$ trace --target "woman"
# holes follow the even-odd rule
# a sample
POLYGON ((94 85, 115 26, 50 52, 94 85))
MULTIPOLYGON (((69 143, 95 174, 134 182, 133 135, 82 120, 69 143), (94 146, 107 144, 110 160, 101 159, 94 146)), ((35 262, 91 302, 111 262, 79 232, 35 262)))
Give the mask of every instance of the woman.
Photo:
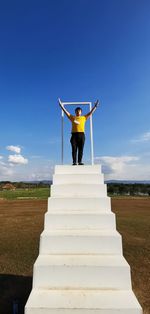
POLYGON ((75 110, 75 116, 71 115, 65 108, 59 99, 59 104, 61 108, 72 123, 72 132, 71 130, 72 135, 70 140, 72 147, 72 153, 73 165, 77 165, 77 161, 78 161, 78 165, 84 165, 84 163, 82 161, 84 144, 85 142, 85 123, 89 117, 93 114, 97 107, 99 103, 98 99, 95 104, 95 105, 90 112, 85 115, 82 116, 82 109, 79 107, 78 106, 75 110), (78 152, 78 157, 77 155, 78 152))

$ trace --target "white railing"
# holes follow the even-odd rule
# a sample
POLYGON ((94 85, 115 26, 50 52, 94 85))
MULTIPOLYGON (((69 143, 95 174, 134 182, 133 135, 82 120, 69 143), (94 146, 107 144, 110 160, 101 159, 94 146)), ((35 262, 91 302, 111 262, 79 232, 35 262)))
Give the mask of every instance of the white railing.
MULTIPOLYGON (((62 132, 61 141, 61 159, 63 165, 64 159, 64 112, 62 109, 62 121, 61 134, 62 132)), ((93 129, 92 118, 92 114, 90 117, 90 132, 91 148, 91 163, 93 166, 94 162, 94 156, 93 139, 93 129)), ((90 112, 92 109, 92 102, 62 102, 59 98, 59 102, 64 106, 69 105, 76 105, 74 106, 83 105, 89 105, 90 112)))

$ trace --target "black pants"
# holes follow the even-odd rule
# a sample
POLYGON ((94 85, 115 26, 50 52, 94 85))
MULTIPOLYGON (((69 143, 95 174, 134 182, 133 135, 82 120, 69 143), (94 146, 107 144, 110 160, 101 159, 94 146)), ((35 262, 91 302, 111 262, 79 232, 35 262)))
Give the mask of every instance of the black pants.
POLYGON ((73 163, 76 163, 77 161, 77 150, 78 152, 78 162, 79 164, 82 160, 84 144, 85 140, 85 136, 84 132, 75 132, 77 133, 72 133, 71 139, 70 140, 72 147, 72 155, 73 163))

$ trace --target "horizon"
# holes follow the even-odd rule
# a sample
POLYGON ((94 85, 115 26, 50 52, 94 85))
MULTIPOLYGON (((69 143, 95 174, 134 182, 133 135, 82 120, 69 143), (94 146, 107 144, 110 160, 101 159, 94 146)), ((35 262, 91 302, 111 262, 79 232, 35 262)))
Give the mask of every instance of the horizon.
MULTIPOLYGON (((52 176, 54 165, 60 164, 61 156, 61 112, 58 102, 59 96, 62 101, 90 101, 94 103, 98 97, 101 104, 93 115, 94 155, 94 162, 102 165, 106 180, 123 180, 146 181, 150 180, 150 128, 149 124, 150 110, 150 95, 149 91, 150 81, 150 43, 149 39, 150 31, 150 5, 148 1, 133 0, 121 1, 117 0, 109 1, 87 0, 72 2, 68 0, 62 1, 46 1, 38 2, 33 0, 20 2, 16 0, 0 3, 1 40, 0 63, 0 76, 1 92, 0 96, 1 114, 0 132, 1 136, 0 153, 0 181, 45 180, 50 180, 52 176)), ((65 140, 64 147, 66 164, 72 164, 70 140, 70 123, 65 116, 65 140)), ((89 121, 87 121, 84 160, 85 164, 90 163, 89 121)), ((68 109, 72 114, 75 108, 68 105, 68 109)), ((83 108, 83 114, 88 112, 88 107, 83 108)))
MULTIPOLYGON (((135 184, 133 183, 137 184, 139 183, 140 184, 150 184, 150 180, 122 180, 118 179, 114 180, 113 179, 107 180, 104 179, 104 183, 109 184, 109 183, 113 183, 116 184, 114 183, 129 184, 127 183, 131 184, 129 183, 133 184, 131 183, 135 184)), ((0 181, 0 184, 4 182, 4 183, 6 182, 10 183, 8 182, 13 183, 40 183, 53 182, 53 180, 52 179, 48 180, 49 179, 45 180, 47 179, 41 179, 42 180, 25 181, 27 180, 17 181, 11 181, 7 180, 3 181, 0 181)))

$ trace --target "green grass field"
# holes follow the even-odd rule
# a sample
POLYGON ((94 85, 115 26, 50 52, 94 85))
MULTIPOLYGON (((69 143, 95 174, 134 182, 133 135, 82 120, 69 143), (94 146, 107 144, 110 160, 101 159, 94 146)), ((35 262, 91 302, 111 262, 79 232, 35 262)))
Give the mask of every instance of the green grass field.
POLYGON ((12 200, 19 199, 47 199, 50 195, 50 188, 32 188, 28 189, 17 189, 13 191, 14 190, 6 191, 0 191, 0 199, 12 200))
MULTIPOLYGON (((50 187, 46 187, 38 188, 40 187, 36 187, 34 188, 24 189, 26 188, 20 189, 20 188, 13 191, 13 190, 4 191, 0 191, 0 200, 9 200, 26 199, 44 199, 46 200, 50 195, 50 187)), ((117 198, 123 198, 125 197, 130 199, 133 198, 138 198, 135 196, 126 196, 120 195, 119 197, 118 195, 117 198)), ((107 194, 111 197, 116 199, 116 196, 115 196, 111 194, 107 194)), ((144 197, 142 196, 138 196, 140 199, 144 197)))

